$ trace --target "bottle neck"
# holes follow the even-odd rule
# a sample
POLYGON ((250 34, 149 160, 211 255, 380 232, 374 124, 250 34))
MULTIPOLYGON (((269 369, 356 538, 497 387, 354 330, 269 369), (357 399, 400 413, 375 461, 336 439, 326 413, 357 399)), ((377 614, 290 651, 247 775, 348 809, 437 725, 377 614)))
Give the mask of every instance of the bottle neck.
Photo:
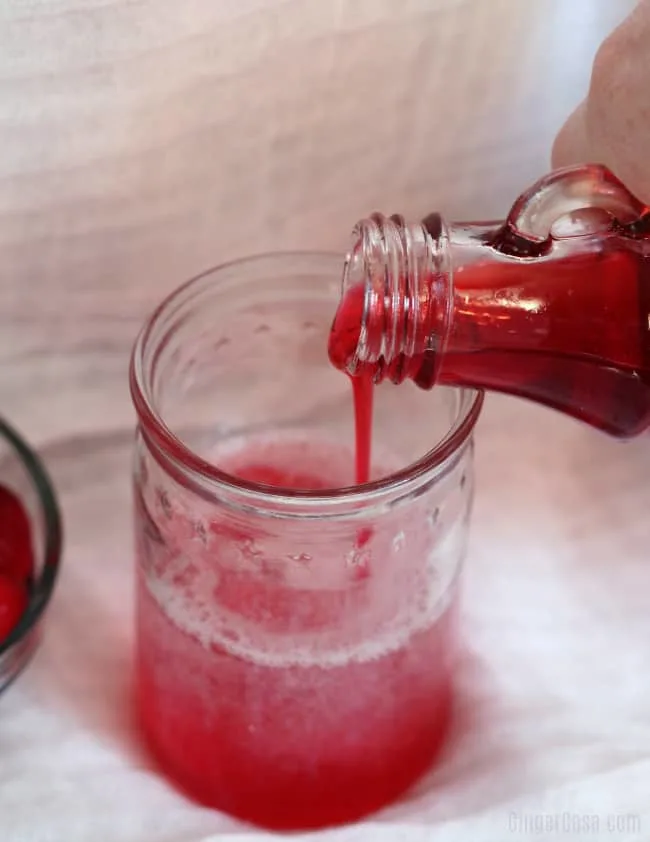
POLYGON ((397 384, 408 378, 416 379, 423 356, 429 354, 440 360, 443 354, 451 323, 453 298, 449 240, 448 233, 440 215, 433 214, 421 223, 408 225, 402 217, 375 214, 357 224, 353 233, 353 241, 344 266, 341 302, 332 328, 329 351, 333 364, 355 377, 367 372, 377 382, 387 379, 397 384))

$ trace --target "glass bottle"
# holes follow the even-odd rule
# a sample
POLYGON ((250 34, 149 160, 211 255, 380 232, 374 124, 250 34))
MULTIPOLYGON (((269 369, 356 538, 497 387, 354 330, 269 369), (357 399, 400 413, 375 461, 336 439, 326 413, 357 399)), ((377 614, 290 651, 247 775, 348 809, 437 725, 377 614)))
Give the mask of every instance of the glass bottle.
POLYGON ((412 226, 401 217, 375 215, 357 224, 344 271, 342 296, 330 335, 330 361, 350 374, 398 383, 408 378, 425 390, 437 383, 497 391, 529 399, 577 418, 621 439, 639 434, 650 425, 650 209, 641 203, 602 165, 583 165, 561 169, 544 177, 518 198, 504 222, 446 224, 436 212, 412 226))

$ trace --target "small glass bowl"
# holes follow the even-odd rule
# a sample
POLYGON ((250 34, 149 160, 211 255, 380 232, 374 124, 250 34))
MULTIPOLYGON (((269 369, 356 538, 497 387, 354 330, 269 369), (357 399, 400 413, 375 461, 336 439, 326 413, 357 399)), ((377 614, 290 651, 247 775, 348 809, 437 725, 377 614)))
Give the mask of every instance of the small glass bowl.
POLYGON ((28 514, 30 520, 34 559, 34 570, 28 605, 20 620, 8 636, 0 641, 0 695, 24 668, 37 648, 39 641, 43 615, 52 595, 60 562, 62 539, 61 519, 57 502, 49 477, 39 459, 13 428, 0 417, 0 484, 8 488, 19 497, 28 514))

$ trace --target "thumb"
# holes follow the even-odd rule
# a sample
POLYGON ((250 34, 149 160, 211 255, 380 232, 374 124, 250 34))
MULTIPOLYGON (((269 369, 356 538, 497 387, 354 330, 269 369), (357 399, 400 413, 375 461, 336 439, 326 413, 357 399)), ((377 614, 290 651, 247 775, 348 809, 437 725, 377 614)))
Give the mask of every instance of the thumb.
POLYGON ((557 136, 552 151, 552 165, 556 167, 577 163, 605 164, 642 202, 650 203, 650 164, 648 156, 648 140, 650 136, 650 0, 641 0, 627 19, 603 42, 598 50, 593 64, 589 91, 586 99, 569 118, 557 136))

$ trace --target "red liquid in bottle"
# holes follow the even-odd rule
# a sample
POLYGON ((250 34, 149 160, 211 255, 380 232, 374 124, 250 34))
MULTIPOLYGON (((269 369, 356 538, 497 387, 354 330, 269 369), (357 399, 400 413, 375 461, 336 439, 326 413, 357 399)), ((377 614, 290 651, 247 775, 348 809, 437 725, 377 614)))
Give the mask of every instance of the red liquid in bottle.
POLYGON ((614 242, 598 253, 587 253, 529 265, 477 265, 457 277, 461 296, 468 288, 475 307, 469 307, 457 318, 449 349, 440 366, 439 382, 457 385, 475 385, 524 397, 571 415, 614 436, 626 438, 639 434, 650 425, 650 263, 647 257, 617 249, 614 242), (519 306, 514 310, 495 296, 481 304, 477 291, 496 287, 519 290, 519 306), (526 307, 543 309, 543 314, 531 318, 526 307), (508 342, 508 334, 519 339, 508 342))
MULTIPOLYGON (((244 522, 213 521, 203 541, 187 542, 194 529, 187 517, 168 505, 163 536, 152 520, 141 497, 136 493, 137 550, 139 555, 137 679, 141 724, 165 770, 197 799, 256 824, 279 829, 316 828, 354 820, 391 802, 429 767, 446 734, 452 694, 452 658, 456 608, 453 602, 432 620, 395 635, 365 629, 363 645, 304 649, 305 635, 311 631, 336 632, 374 598, 373 576, 351 576, 339 586, 323 587, 308 576, 291 581, 263 577, 233 560, 233 548, 255 553, 256 532, 244 522), (231 629, 246 630, 249 622, 254 641, 231 629), (295 634, 297 648, 279 642, 295 634)), ((282 444, 257 448, 253 444, 220 464, 237 477, 284 487, 322 490, 336 485, 341 452, 282 444)), ((414 513, 418 526, 411 530, 414 554, 426 554, 431 538, 420 512, 414 513)), ((375 541, 373 561, 390 561, 390 547, 375 541)), ((362 408, 361 434, 369 441, 364 425, 371 415, 362 408)), ((332 564, 340 564, 341 549, 332 545, 332 564)), ((262 552, 255 561, 262 568, 267 560, 262 552)), ((296 553, 289 537, 286 551, 296 553)))
MULTIPOLYGON (((526 239, 509 223, 490 226, 470 225, 452 227, 443 247, 440 218, 433 214, 421 226, 432 242, 445 249, 444 271, 431 265, 428 275, 420 274, 418 293, 414 292, 408 259, 402 259, 402 271, 384 291, 369 287, 377 272, 349 287, 342 298, 331 332, 329 350, 332 364, 363 379, 402 381, 408 377, 425 390, 437 383, 498 391, 528 399, 563 412, 619 438, 635 436, 650 426, 650 215, 628 198, 631 208, 640 212, 637 221, 623 225, 611 216, 585 216, 544 239, 526 239)), ((615 190, 625 189, 600 167, 568 172, 568 178, 594 182, 594 195, 605 184, 607 202, 615 190)), ((395 224, 378 217, 380 224, 395 224)))
MULTIPOLYGON (((388 366, 382 359, 376 364, 381 376, 402 378, 405 374, 426 390, 436 384, 482 388, 523 397, 573 416, 620 438, 635 436, 650 426, 650 258, 611 249, 530 263, 504 258, 500 263, 476 263, 455 274, 455 297, 464 304, 458 308, 445 352, 437 359, 436 351, 427 351, 408 359, 402 355, 388 366)), ((363 287, 350 288, 338 312, 329 348, 333 361, 352 357, 356 350, 351 321, 356 319, 356 301, 363 293, 363 287)), ((359 376, 360 383, 368 383, 369 375, 365 372, 359 376)))

